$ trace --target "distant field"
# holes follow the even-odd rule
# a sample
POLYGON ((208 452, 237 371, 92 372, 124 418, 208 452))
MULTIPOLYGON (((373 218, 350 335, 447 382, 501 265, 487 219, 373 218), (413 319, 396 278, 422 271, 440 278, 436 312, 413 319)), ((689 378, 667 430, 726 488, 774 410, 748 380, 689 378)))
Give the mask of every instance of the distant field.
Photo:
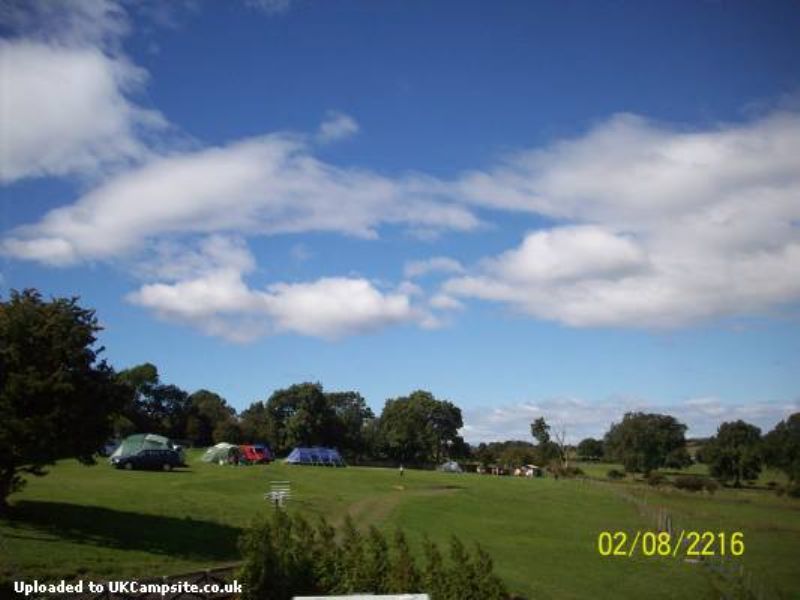
MULTIPOLYGON (((795 562, 800 553, 800 503, 763 492, 722 490, 712 497, 657 491, 636 484, 602 485, 574 481, 445 474, 408 470, 402 480, 395 470, 362 468, 336 469, 274 465, 255 467, 223 467, 197 462, 198 453, 192 453, 189 470, 174 473, 117 471, 103 464, 89 469, 69 460, 57 465, 47 477, 32 480, 23 493, 12 496, 18 515, 14 521, 0 521, 0 572, 7 578, 81 577, 86 578, 148 577, 198 569, 238 560, 236 538, 256 513, 271 510, 262 498, 270 480, 291 480, 295 496, 289 509, 339 522, 349 512, 360 525, 374 524, 385 529, 402 526, 416 546, 423 533, 444 544, 453 532, 467 542, 480 542, 493 556, 497 571, 514 591, 530 598, 712 598, 720 596, 707 570, 680 560, 644 558, 602 558, 596 552, 597 533, 604 530, 651 528, 652 522, 624 497, 647 497, 647 503, 668 506, 679 523, 694 527, 744 531, 747 547, 743 564, 756 568, 788 599, 800 591, 800 577, 795 562)), ((610 465, 593 465, 585 470, 604 476, 610 465)))

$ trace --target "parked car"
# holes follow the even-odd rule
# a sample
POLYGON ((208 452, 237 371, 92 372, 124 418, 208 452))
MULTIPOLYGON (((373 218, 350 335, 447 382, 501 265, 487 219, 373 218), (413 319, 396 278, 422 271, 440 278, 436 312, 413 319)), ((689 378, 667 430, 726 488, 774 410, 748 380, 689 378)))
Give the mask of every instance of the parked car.
POLYGON ((239 446, 241 458, 246 462, 251 464, 262 463, 267 463, 271 460, 269 454, 265 446, 261 445, 243 445, 239 446))
POLYGON ((184 466, 183 462, 180 455, 177 451, 170 449, 143 449, 136 453, 130 455, 112 458, 112 465, 119 469, 123 468, 128 470, 137 469, 162 469, 166 471, 170 471, 174 468, 184 466))

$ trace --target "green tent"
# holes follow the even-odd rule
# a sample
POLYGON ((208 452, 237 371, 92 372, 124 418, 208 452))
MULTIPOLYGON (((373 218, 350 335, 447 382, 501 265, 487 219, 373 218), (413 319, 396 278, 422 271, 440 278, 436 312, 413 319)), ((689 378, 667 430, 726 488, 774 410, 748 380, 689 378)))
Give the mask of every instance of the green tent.
POLYGON ((169 438, 155 434, 135 434, 124 439, 116 450, 112 454, 110 458, 117 458, 131 455, 145 449, 173 449, 174 447, 169 438))
POLYGON ((229 443, 221 442, 207 449, 201 460, 205 462, 212 462, 222 464, 224 464, 228 462, 230 456, 239 452, 238 446, 229 443))

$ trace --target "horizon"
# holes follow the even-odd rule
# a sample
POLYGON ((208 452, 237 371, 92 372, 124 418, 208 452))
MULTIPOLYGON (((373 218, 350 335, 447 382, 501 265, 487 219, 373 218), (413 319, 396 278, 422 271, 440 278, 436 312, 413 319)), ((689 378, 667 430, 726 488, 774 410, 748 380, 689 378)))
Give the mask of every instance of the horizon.
POLYGON ((65 5, 11 1, 0 13, 0 295, 35 287, 45 296, 77 296, 98 314, 104 356, 117 371, 151 361, 165 383, 217 392, 238 411, 296 382, 321 382, 327 391, 358 390, 378 416, 385 400, 423 389, 462 408, 466 442, 530 439, 529 425, 538 415, 567 430, 570 441, 597 437, 629 411, 669 413, 688 426, 687 438, 709 437, 723 421, 744 420, 768 431, 800 407, 800 37, 800 4, 786 0, 759 6, 744 2, 685 5, 550 4, 457 2, 426 4, 262 0, 160 4, 83 0, 65 5))

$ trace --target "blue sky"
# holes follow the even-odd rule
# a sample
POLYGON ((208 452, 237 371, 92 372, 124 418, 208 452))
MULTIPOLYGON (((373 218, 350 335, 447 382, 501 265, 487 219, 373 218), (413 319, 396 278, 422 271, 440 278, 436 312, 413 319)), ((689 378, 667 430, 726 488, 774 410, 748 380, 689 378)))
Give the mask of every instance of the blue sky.
POLYGON ((157 363, 163 379, 191 391, 205 387, 221 393, 238 410, 290 383, 315 379, 330 389, 358 389, 378 412, 386 399, 424 387, 464 408, 468 441, 526 437, 529 421, 542 414, 576 438, 601 434, 627 410, 669 411, 685 421, 694 435, 710 434, 722 420, 742 418, 766 428, 800 407, 800 103, 800 7, 794 2, 574 2, 318 2, 295 0, 166 3, 83 0, 69 4, 9 2, 0 14, 0 291, 34 286, 49 295, 76 295, 98 312, 107 359, 119 369, 146 361, 157 363))

